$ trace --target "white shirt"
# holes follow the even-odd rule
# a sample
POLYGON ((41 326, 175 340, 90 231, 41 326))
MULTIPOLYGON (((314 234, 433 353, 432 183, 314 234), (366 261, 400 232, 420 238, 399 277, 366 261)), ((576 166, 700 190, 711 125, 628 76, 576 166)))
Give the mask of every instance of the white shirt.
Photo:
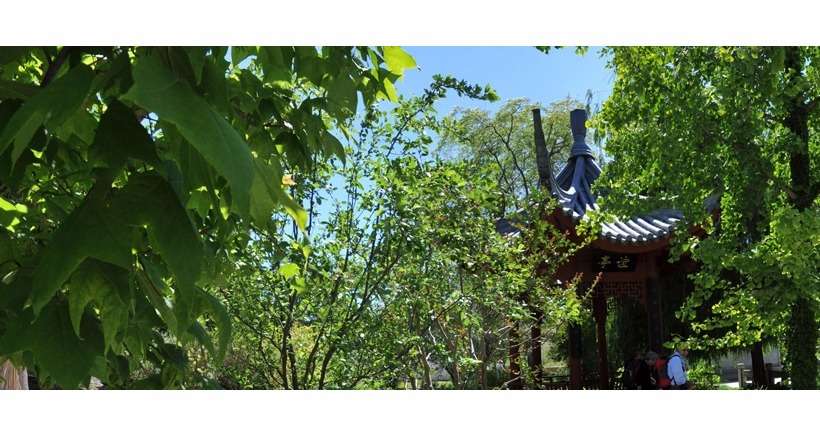
POLYGON ((683 385, 687 382, 686 369, 685 363, 682 356, 676 351, 675 351, 667 362, 667 375, 673 386, 683 385))

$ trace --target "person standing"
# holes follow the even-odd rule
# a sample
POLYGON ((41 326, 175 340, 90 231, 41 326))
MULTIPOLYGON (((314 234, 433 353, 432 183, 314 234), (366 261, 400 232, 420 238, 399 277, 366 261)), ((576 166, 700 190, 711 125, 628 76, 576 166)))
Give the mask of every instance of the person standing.
POLYGON ((680 346, 682 347, 677 347, 673 354, 669 358, 667 362, 667 373, 670 383, 670 389, 685 390, 690 389, 690 384, 687 377, 687 364, 685 359, 688 355, 688 348, 680 346))
POLYGON ((624 389, 631 390, 637 389, 636 377, 643 360, 643 353, 639 351, 636 351, 631 359, 625 361, 623 373, 623 381, 622 381, 624 389))
POLYGON ((656 367, 656 362, 659 356, 654 351, 648 351, 637 372, 636 379, 636 383, 639 390, 653 390, 658 389, 658 375, 656 367))

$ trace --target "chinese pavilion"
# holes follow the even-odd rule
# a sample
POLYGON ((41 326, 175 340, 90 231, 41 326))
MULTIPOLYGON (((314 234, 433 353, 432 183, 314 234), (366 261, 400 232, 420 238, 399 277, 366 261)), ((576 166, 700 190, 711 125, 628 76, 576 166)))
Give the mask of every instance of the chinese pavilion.
MULTIPOLYGON (((673 263, 667 262, 671 234, 682 221, 682 214, 674 210, 658 210, 624 220, 616 220, 604 223, 598 236, 592 243, 582 248, 565 264, 558 269, 556 280, 567 283, 580 275, 582 292, 591 294, 592 314, 595 322, 597 361, 597 385, 604 390, 611 387, 606 330, 609 302, 614 299, 616 304, 625 299, 631 299, 646 311, 646 347, 659 352, 663 343, 669 339, 669 330, 664 328, 661 307, 665 294, 673 293, 680 295, 687 291, 686 273, 692 271, 692 261, 684 260, 673 263)), ((575 236, 575 227, 589 211, 597 210, 596 197, 591 188, 601 171, 586 140, 586 111, 582 109, 571 111, 570 118, 573 141, 569 158, 563 169, 555 176, 549 163, 541 164, 546 149, 541 123, 540 112, 537 108, 533 113, 535 140, 542 182, 559 204, 558 208, 544 218, 561 231, 575 236)), ((591 344, 582 344, 582 333, 579 325, 570 325, 568 329, 569 387, 576 389, 583 387, 591 374, 584 374, 581 362, 582 348, 591 344)), ((506 222, 497 227, 503 233, 514 231, 514 227, 506 222)))

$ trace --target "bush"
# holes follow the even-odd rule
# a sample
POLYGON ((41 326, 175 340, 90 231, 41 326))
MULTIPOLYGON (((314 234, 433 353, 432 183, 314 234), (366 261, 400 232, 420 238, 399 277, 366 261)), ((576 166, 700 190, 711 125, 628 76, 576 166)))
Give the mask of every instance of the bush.
POLYGON ((694 385, 694 388, 699 389, 714 390, 719 389, 721 377, 717 365, 709 361, 699 361, 693 363, 687 374, 690 382, 694 385))

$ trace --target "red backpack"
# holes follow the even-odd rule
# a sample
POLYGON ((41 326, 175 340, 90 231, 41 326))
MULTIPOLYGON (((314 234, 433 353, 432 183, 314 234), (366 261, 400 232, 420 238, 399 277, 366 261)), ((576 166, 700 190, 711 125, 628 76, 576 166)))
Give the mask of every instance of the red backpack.
POLYGON ((658 389, 668 389, 671 384, 671 381, 668 377, 667 369, 667 365, 668 359, 658 358, 655 363, 657 371, 658 376, 657 385, 658 389))

